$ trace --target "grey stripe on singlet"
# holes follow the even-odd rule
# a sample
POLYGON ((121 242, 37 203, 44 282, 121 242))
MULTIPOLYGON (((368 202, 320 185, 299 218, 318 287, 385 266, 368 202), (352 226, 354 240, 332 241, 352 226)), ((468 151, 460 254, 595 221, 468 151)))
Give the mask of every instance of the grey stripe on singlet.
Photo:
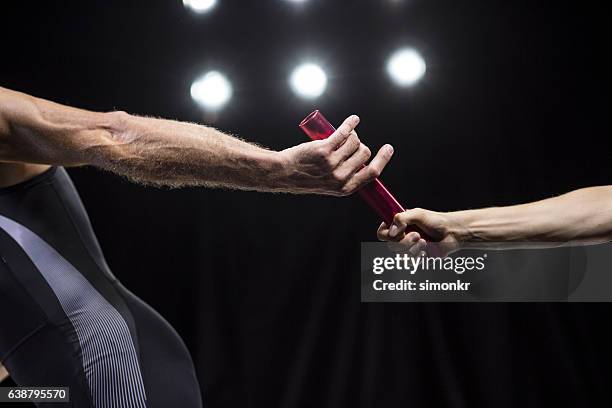
POLYGON ((4 229, 23 249, 48 283, 75 329, 82 352, 82 364, 92 395, 94 407, 101 408, 146 407, 146 394, 138 358, 133 341, 126 322, 120 314, 90 283, 74 266, 37 235, 19 223, 0 215, 0 228, 4 229))

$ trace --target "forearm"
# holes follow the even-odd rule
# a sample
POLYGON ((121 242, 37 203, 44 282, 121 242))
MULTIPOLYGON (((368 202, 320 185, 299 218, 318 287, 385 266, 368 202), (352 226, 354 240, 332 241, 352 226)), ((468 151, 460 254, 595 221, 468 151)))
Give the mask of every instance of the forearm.
POLYGON ((449 214, 452 232, 463 242, 548 242, 571 243, 598 243, 612 240, 612 186, 602 186, 577 190, 557 197, 522 205, 455 212, 449 214))
POLYGON ((176 186, 193 185, 219 186, 264 191, 283 191, 287 189, 285 167, 282 157, 279 153, 262 148, 225 134, 213 128, 194 124, 167 120, 132 116, 121 112, 115 112, 107 135, 108 145, 94 146, 88 154, 90 164, 127 176, 134 180, 146 183, 176 186))
POLYGON ((3 105, 4 119, 3 128, 8 137, 18 138, 19 142, 0 147, 3 156, 8 156, 10 161, 18 161, 59 165, 78 165, 89 164, 127 176, 134 180, 151 184, 176 186, 191 185, 207 185, 273 191, 282 191, 288 188, 284 181, 285 171, 281 155, 245 142, 209 127, 167 120, 133 116, 122 112, 98 113, 68 107, 25 95, 7 91, 20 97, 5 98, 3 105))
POLYGON ((0 88, 0 161, 34 164, 71 165, 93 165, 128 177, 133 180, 149 184, 176 186, 200 185, 269 191, 322 194, 342 196, 351 194, 378 177, 391 158, 394 149, 388 145, 383 146, 369 163, 371 152, 359 139, 354 130, 360 120, 356 115, 349 116, 328 139, 302 143, 277 153, 246 142, 209 127, 188 123, 129 115, 123 112, 99 113, 68 107, 24 94, 0 88))

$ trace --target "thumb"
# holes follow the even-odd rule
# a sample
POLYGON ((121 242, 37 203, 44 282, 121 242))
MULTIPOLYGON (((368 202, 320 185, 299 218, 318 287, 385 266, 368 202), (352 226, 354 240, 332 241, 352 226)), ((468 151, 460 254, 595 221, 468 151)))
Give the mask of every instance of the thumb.
POLYGON ((413 209, 409 210, 396 214, 394 217, 393 222, 389 230, 389 236, 395 237, 405 232, 406 228, 410 225, 414 225, 421 226, 423 219, 425 215, 425 210, 418 208, 413 209))

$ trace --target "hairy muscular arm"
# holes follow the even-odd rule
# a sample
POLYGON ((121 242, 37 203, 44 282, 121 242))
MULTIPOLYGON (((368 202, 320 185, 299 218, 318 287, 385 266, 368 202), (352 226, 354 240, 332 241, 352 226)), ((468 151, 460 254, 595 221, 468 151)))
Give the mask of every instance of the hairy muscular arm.
MULTIPOLYGON (((385 224, 380 226, 378 233, 380 239, 400 242, 415 252, 425 246, 416 233, 403 234, 407 226, 415 224, 442 242, 446 249, 452 251, 465 246, 504 249, 499 243, 514 243, 525 244, 524 247, 543 247, 570 244, 594 244, 612 241, 612 185, 579 189, 556 197, 521 205, 442 213, 416 209, 397 214, 390 230, 385 224)), ((513 245, 508 248, 518 247, 513 245)))
POLYGON ((97 113, 65 106, 21 93, 0 88, 0 161, 60 165, 91 165, 123 175, 142 183, 177 187, 191 185, 217 186, 252 190, 339 195, 349 195, 380 174, 392 155, 392 146, 384 145, 371 163, 362 169, 370 157, 370 150, 360 142, 354 130, 360 120, 355 116, 350 116, 328 140, 305 143, 276 153, 230 136, 210 127, 168 120, 134 116, 123 112, 97 113))

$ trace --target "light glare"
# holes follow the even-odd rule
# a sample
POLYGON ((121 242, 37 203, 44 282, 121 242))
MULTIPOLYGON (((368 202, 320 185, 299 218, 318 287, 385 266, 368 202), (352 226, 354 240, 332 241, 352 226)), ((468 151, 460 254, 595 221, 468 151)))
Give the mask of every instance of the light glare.
POLYGON ((416 50, 409 48, 397 50, 390 58, 387 64, 387 71, 391 78, 397 85, 404 86, 412 86, 422 78, 426 71, 426 63, 419 53, 416 50))
POLYGON ((226 78, 226 77, 217 71, 210 71, 193 82, 190 90, 191 96, 200 106, 208 110, 213 111, 220 109, 231 99, 232 93, 232 88, 230 83, 226 78))
POLYGON ((197 13, 204 13, 213 9, 217 2, 217 0, 183 0, 184 6, 189 8, 197 13))
POLYGON ((327 76, 321 67, 312 63, 306 63, 296 68, 291 75, 290 80, 290 84, 295 93, 304 98, 313 99, 322 95, 326 89, 327 81, 327 76))

